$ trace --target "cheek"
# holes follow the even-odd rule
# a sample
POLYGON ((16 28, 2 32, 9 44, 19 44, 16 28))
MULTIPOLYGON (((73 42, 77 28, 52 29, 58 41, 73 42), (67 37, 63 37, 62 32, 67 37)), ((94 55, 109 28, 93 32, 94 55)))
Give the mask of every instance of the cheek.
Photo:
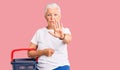
POLYGON ((45 18, 47 21, 51 19, 47 17, 45 18))
POLYGON ((61 19, 61 16, 59 14, 58 19, 61 19))
POLYGON ((57 20, 60 20, 62 18, 58 17, 57 16, 57 20))
POLYGON ((50 18, 46 16, 45 15, 45 19, 48 21, 50 18))

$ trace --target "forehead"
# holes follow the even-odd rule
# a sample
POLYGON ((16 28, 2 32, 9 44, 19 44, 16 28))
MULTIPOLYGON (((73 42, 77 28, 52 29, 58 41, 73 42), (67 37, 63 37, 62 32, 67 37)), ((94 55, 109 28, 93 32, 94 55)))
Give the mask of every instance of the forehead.
POLYGON ((60 13, 58 8, 48 8, 46 13, 60 13))

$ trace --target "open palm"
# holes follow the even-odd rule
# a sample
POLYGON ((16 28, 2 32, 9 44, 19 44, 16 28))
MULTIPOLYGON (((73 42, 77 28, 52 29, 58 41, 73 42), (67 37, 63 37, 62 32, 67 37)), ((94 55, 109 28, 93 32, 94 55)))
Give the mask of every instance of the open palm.
POLYGON ((49 32, 50 34, 57 38, 59 38, 63 37, 63 32, 62 28, 63 28, 62 24, 58 23, 54 23, 54 32, 49 32))

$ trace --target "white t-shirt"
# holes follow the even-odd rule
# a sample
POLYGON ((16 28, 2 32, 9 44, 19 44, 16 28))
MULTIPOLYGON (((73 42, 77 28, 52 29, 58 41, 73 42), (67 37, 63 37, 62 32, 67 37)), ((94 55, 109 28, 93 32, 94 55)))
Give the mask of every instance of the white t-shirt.
MULTIPOLYGON (((38 30, 34 35, 31 41, 33 43, 39 46, 38 47, 38 48, 36 49, 41 50, 48 48, 51 48, 55 50, 54 54, 51 56, 50 57, 43 55, 38 58, 38 65, 37 66, 39 70, 51 70, 60 66, 69 65, 71 65, 69 63, 67 49, 67 44, 63 43, 63 40, 60 40, 60 39, 53 36, 48 32, 50 31, 54 32, 54 30, 49 30, 46 28, 42 28, 38 30)), ((70 30, 67 28, 63 28, 63 32, 66 34, 71 34, 70 30)))

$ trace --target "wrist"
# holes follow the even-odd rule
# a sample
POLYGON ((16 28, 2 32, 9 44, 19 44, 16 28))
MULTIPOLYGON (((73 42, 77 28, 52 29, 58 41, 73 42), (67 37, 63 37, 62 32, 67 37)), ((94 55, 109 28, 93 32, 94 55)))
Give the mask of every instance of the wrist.
POLYGON ((43 50, 37 50, 37 57, 42 56, 40 55, 44 55, 44 54, 43 50))
POLYGON ((36 57, 39 57, 41 55, 39 53, 41 52, 38 50, 36 52, 36 57))
POLYGON ((63 40, 64 40, 65 36, 65 34, 64 34, 58 39, 63 40))

